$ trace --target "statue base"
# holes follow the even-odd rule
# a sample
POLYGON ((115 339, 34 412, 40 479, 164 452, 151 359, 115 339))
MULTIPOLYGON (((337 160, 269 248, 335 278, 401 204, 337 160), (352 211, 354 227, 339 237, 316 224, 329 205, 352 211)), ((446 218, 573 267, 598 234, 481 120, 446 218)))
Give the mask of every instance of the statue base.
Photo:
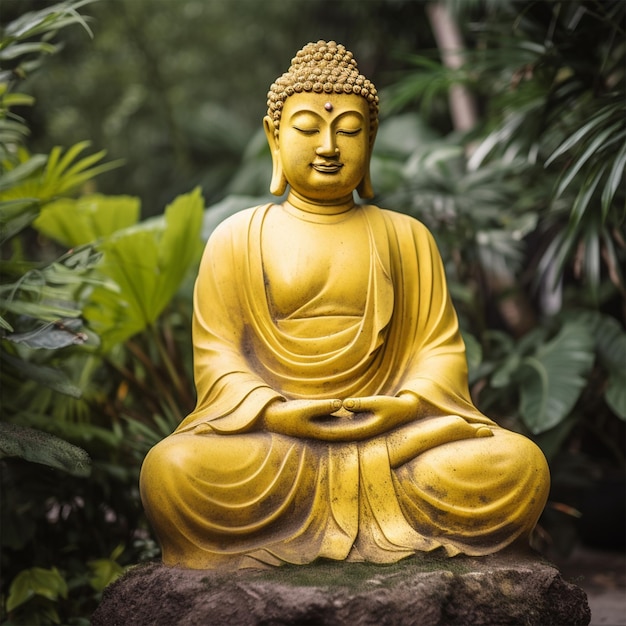
POLYGON ((475 558, 462 556, 451 558, 436 554, 423 554, 386 566, 362 563, 320 562, 306 566, 286 566, 269 570, 242 570, 235 572, 220 572, 166 567, 159 563, 147 563, 135 567, 106 589, 101 603, 92 618, 92 626, 158 626, 211 624, 215 626, 236 624, 240 626, 314 624, 318 625, 385 626, 421 625, 436 626, 477 624, 484 625, 588 625, 591 617, 586 595, 582 589, 564 580, 556 567, 529 551, 510 549, 493 555, 475 558))

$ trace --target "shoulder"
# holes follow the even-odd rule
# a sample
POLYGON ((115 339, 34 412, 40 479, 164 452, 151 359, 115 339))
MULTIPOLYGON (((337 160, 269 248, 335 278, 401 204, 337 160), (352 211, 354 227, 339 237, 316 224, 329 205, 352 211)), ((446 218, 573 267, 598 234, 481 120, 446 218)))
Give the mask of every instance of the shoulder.
POLYGON ((400 212, 382 208, 372 205, 365 205, 363 208, 372 216, 378 215, 384 220, 388 228, 400 235, 407 235, 410 233, 415 237, 424 238, 430 241, 434 241, 432 234, 429 230, 422 222, 411 216, 400 212))
POLYGON ((217 225, 209 237, 209 241, 222 238, 228 234, 231 234, 247 228, 250 224, 256 211, 263 207, 258 206, 238 211, 226 218, 217 225))
POLYGON ((226 246, 236 245, 238 241, 246 241, 256 215, 263 214, 272 204, 266 204, 238 211, 226 218, 217 225, 210 235, 207 242, 206 250, 215 249, 220 249, 226 246))
POLYGON ((219 268, 225 269, 242 257, 248 245, 250 229, 256 213, 265 207, 261 206, 242 210, 230 215, 217 225, 210 235, 206 243, 201 263, 201 272, 206 271, 210 268, 215 272, 219 268))

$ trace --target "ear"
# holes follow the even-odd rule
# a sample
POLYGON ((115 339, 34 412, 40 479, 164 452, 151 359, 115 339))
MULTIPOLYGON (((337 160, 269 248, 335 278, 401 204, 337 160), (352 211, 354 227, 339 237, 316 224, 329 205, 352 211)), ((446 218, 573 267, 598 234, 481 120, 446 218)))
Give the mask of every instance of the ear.
POLYGON ((287 181, 283 173, 282 163, 278 144, 278 140, 275 134, 275 128, 272 120, 269 116, 265 116, 263 122, 265 134, 269 145, 272 158, 273 170, 270 185, 270 192, 275 195, 280 196, 285 192, 287 185, 287 181))
POLYGON ((361 199, 368 199, 374 197, 374 190, 371 182, 370 165, 375 140, 378 128, 378 120, 374 121, 374 126, 371 130, 367 162, 363 178, 357 187, 357 191, 361 199))

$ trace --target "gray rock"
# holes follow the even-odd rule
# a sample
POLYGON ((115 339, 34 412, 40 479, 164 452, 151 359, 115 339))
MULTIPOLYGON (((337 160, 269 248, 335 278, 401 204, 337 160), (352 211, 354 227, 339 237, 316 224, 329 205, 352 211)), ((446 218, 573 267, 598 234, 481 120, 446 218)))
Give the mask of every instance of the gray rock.
POLYGON ((158 563, 143 564, 133 568, 105 591, 102 602, 92 617, 92 626, 210 626, 251 626, 306 625, 395 626, 498 625, 574 626, 590 624, 590 613, 586 595, 582 589, 565 581, 554 566, 532 553, 515 549, 480 558, 419 555, 389 566, 354 563, 321 562, 306 566, 286 566, 270 570, 246 570, 228 573, 170 568, 158 563))

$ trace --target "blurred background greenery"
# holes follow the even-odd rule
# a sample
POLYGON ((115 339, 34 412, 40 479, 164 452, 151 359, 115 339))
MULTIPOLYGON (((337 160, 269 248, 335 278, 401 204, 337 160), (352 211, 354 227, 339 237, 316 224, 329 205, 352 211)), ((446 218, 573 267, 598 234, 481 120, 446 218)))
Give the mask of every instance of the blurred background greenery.
POLYGON ((428 3, 414 0, 78 0, 3 0, 0 16, 0 326, 2 401, 0 452, 2 499, 1 620, 7 624, 87 624, 105 586, 132 563, 158 557, 158 548, 142 514, 137 485, 139 466, 149 447, 172 430, 194 405, 190 338, 191 288, 202 246, 215 224, 234 211, 267 199, 271 166, 261 127, 268 87, 304 43, 322 38, 344 42, 382 94, 381 124, 372 165, 377 204, 414 215, 431 227, 441 249, 467 346, 472 394, 480 409, 505 426, 525 433, 540 444, 551 465, 554 488, 533 542, 541 551, 566 553, 578 542, 623 550, 626 393, 626 356, 624 262, 626 253, 624 168, 626 164, 626 4, 619 0, 452 0, 428 3))
MULTIPOLYGON (((266 111, 266 94, 272 81, 288 68, 290 59, 304 43, 324 38, 343 42, 358 57, 361 69, 383 87, 403 65, 398 59, 416 50, 434 46, 422 3, 397 0, 382 2, 279 0, 203 0, 176 2, 169 0, 103 0, 85 9, 93 18, 89 23, 94 35, 93 42, 84 30, 73 29, 64 34, 64 47, 26 87, 31 94, 46 101, 46 106, 32 110, 33 147, 44 150, 89 138, 95 146, 106 149, 110 158, 123 158, 126 166, 98 179, 98 187, 105 193, 125 193, 142 197, 145 215, 159 214, 167 201, 199 184, 209 205, 230 192, 267 193, 267 173, 264 169, 244 180, 232 180, 246 150, 257 151, 266 149, 260 122, 266 111)), ((37 6, 40 2, 30 0, 8 1, 4 9, 23 11, 25 5, 37 6)))

